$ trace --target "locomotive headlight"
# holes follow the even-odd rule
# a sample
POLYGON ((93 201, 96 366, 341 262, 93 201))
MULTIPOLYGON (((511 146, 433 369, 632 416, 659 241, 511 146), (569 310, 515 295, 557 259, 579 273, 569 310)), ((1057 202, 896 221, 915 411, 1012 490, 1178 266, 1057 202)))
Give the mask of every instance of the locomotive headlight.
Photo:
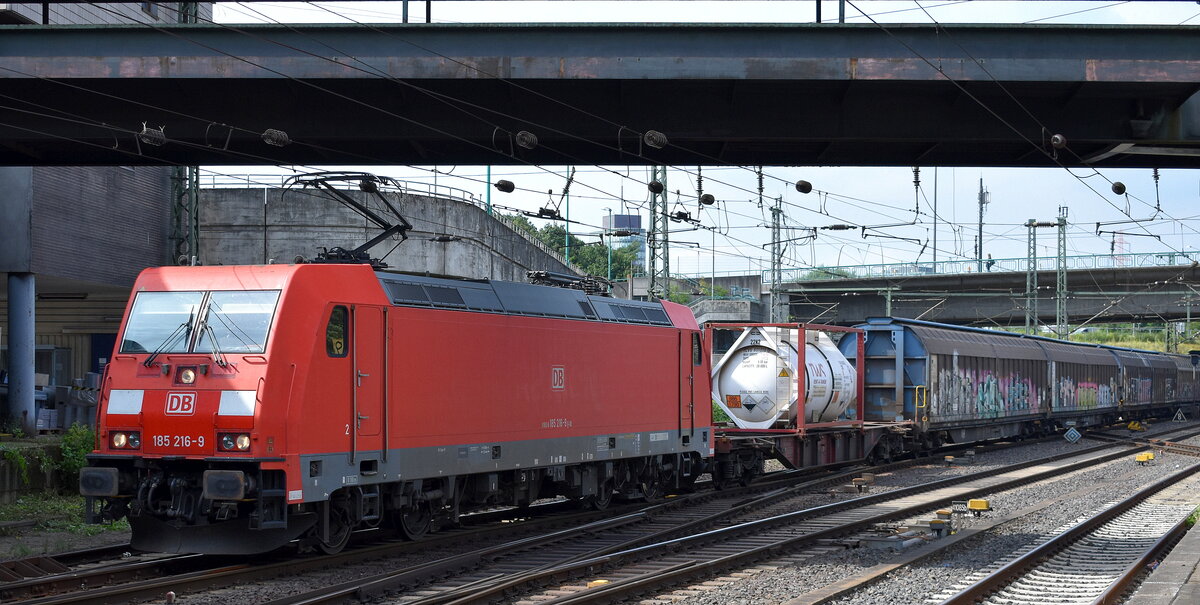
POLYGON ((194 368, 185 368, 180 371, 179 375, 179 379, 181 383, 186 384, 190 384, 194 383, 196 376, 194 368))
POLYGON ((251 443, 250 435, 245 433, 226 433, 218 435, 219 439, 219 449, 223 451, 246 451, 250 449, 251 443))
POLYGON ((129 432, 114 432, 111 441, 113 449, 140 449, 140 433, 135 431, 129 432))

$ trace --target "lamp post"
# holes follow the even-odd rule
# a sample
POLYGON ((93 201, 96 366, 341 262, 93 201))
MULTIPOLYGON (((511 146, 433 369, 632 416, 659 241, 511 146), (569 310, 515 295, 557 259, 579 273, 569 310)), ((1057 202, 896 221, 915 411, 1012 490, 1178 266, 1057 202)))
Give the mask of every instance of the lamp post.
POLYGON ((612 225, 612 212, 611 208, 604 208, 607 213, 607 221, 604 227, 604 235, 609 237, 607 244, 607 278, 611 283, 612 277, 612 242, 610 232, 612 225))

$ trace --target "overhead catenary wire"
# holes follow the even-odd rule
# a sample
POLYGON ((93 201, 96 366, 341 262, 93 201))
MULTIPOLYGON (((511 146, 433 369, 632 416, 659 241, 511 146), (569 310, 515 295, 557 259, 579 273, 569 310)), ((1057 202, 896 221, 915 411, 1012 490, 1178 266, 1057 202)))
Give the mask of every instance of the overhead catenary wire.
MULTIPOLYGON (((608 172, 612 173, 614 171, 612 170, 606 170, 606 172, 608 172)), ((614 125, 614 122, 613 123, 614 125)))
MULTIPOLYGON (((623 200, 624 196, 621 196, 621 197, 623 204, 626 202, 628 201, 624 199, 623 200)), ((595 199, 607 199, 609 198, 603 197, 599 197, 595 199)), ((436 174, 437 173, 436 168, 433 172, 436 174)), ((734 167, 730 167, 728 168, 732 168, 734 167)), ((608 172, 607 170, 606 172, 608 172)), ((781 178, 780 180, 782 180, 781 178)))
MULTIPOLYGON (((1011 130, 1029 143, 1036 149, 1068 172, 1107 203, 1120 211, 1122 210, 1085 182, 1069 168, 1059 161, 1056 154, 1047 152, 1043 147, 1035 144, 1021 133, 1017 128, 999 116, 1000 115, 977 97, 966 92, 964 87, 948 75, 940 66, 936 66, 929 60, 909 45, 898 39, 888 30, 873 19, 873 22, 894 39, 952 83, 1011 130)), ((956 40, 920 3, 915 3, 934 24, 937 29, 941 32, 990 78, 992 82, 1034 122, 1044 134, 1053 132, 1018 99, 1011 92, 988 68, 956 40)), ((1107 181, 1116 190, 1114 182, 1092 166, 1092 172, 1107 181)), ((1064 147, 1081 161, 1082 157, 1078 156, 1068 145, 1064 147)), ((1123 213, 1133 219, 1126 209, 1123 213)), ((1124 3, 1119 2, 1110 6, 1124 3)), ((1145 202, 1133 196, 1140 201, 1145 202)))

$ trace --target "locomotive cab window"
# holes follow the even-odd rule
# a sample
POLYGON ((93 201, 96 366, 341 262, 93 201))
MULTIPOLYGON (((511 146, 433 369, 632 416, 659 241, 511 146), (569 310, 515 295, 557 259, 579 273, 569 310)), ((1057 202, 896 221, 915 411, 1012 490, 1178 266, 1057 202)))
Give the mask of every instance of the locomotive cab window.
POLYGON ((135 298, 121 343, 121 353, 145 353, 156 351, 167 353, 181 353, 188 352, 196 326, 205 293, 197 291, 178 291, 174 292, 138 292, 135 298))
POLYGON ((211 293, 206 310, 204 329, 199 335, 196 347, 196 352, 220 351, 226 353, 264 353, 266 339, 279 295, 279 291, 217 291, 211 293))
POLYGON ((199 291, 153 292, 146 291, 136 295, 121 341, 121 353, 187 353, 191 352, 264 353, 267 336, 279 296, 279 291, 199 291))
POLYGON ((702 352, 700 334, 698 333, 692 333, 692 361, 694 366, 698 366, 702 365, 702 352))
POLYGON ((327 354, 331 357, 346 357, 348 351, 347 342, 347 324, 348 312, 346 307, 342 306, 335 306, 332 311, 326 329, 326 348, 327 354))

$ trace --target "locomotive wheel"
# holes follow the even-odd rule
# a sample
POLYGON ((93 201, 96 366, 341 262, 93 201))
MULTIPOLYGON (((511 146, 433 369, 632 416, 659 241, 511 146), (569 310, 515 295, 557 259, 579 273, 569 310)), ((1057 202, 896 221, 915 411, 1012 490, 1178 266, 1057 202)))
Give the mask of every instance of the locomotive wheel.
POLYGON ((397 525, 403 537, 409 540, 418 540, 430 531, 432 524, 432 513, 429 502, 421 499, 415 506, 409 506, 396 513, 397 525))
POLYGON ((607 509, 611 503, 613 498, 613 487, 611 481, 605 481, 598 489, 596 494, 582 498, 580 502, 581 507, 586 509, 603 510, 607 509))
POLYGON ((642 480, 639 486, 646 502, 655 502, 661 499, 663 494, 662 483, 661 478, 657 473, 653 473, 652 475, 642 480))
POLYGON ((648 460, 639 478, 638 486, 646 502, 654 502, 661 499, 664 493, 663 474, 659 465, 653 460, 648 460))
POLYGON ((319 540, 317 545, 320 550, 326 554, 331 555, 341 552, 348 543, 355 524, 350 506, 350 498, 342 491, 329 500, 329 541, 319 540))

